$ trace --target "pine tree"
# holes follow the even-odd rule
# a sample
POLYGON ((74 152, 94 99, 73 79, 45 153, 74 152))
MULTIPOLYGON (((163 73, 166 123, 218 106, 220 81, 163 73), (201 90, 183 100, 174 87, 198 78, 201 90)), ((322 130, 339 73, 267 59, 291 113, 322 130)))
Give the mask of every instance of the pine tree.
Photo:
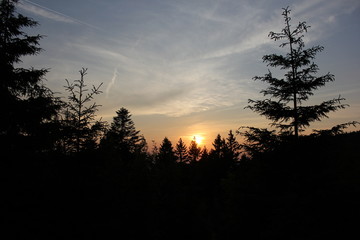
POLYGON ((116 116, 114 117, 109 130, 107 132, 101 142, 102 147, 108 151, 123 155, 126 157, 133 153, 145 151, 146 146, 146 142, 144 138, 140 133, 140 131, 136 130, 135 125, 131 118, 132 117, 129 111, 125 108, 121 108, 120 110, 116 111, 116 116))
POLYGON ((186 145, 181 138, 180 138, 177 144, 176 143, 175 154, 178 160, 178 162, 182 163, 186 163, 188 160, 187 148, 186 145))
POLYGON ((15 7, 18 1, 16 0, 4 0, 0 2, 0 74, 1 78, 0 85, 0 101, 4 103, 0 120, 0 136, 6 136, 6 144, 12 147, 17 144, 16 139, 20 136, 24 138, 30 138, 26 145, 40 145, 49 139, 49 123, 56 117, 61 105, 59 99, 55 97, 52 91, 43 85, 43 79, 48 70, 44 69, 33 69, 17 68, 16 65, 22 62, 21 57, 29 55, 36 55, 40 53, 42 49, 38 46, 42 36, 38 35, 31 36, 26 34, 22 29, 26 27, 34 27, 38 25, 36 21, 15 12, 15 7))
POLYGON ((317 54, 325 49, 321 46, 316 46, 306 49, 303 38, 309 27, 305 22, 301 22, 294 28, 291 27, 290 8, 284 8, 282 14, 285 21, 285 26, 280 33, 270 32, 269 37, 275 41, 283 41, 280 45, 281 48, 287 47, 289 52, 285 55, 273 54, 263 56, 263 61, 267 63, 269 67, 278 67, 282 70, 287 70, 283 79, 279 79, 273 76, 270 70, 263 77, 255 76, 253 80, 259 80, 271 84, 268 88, 260 92, 266 96, 270 96, 277 100, 270 99, 260 100, 253 100, 249 99, 249 108, 272 121, 272 125, 279 128, 284 132, 293 133, 297 138, 301 130, 309 126, 311 122, 319 121, 329 113, 347 106, 340 102, 345 99, 340 97, 325 101, 318 105, 308 106, 303 106, 302 103, 308 100, 310 96, 314 94, 313 91, 323 86, 327 83, 335 80, 334 75, 328 73, 319 77, 315 76, 319 69, 313 60, 317 54))
POLYGON ((65 128, 67 128, 68 138, 67 144, 70 151, 74 151, 79 152, 83 149, 85 149, 90 146, 95 147, 97 138, 102 131, 104 126, 104 123, 100 121, 95 121, 96 113, 98 110, 99 105, 93 102, 94 96, 103 93, 99 90, 103 83, 96 87, 93 84, 91 90, 88 89, 84 78, 87 73, 87 69, 83 68, 79 71, 80 75, 80 79, 70 83, 66 78, 67 86, 64 88, 69 92, 68 101, 65 108, 64 115, 65 121, 64 119, 65 128))

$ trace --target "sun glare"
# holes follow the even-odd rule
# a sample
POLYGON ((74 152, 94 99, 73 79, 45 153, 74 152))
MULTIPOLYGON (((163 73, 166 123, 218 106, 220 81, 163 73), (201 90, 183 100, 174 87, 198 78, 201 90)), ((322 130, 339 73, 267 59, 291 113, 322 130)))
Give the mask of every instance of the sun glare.
POLYGON ((194 135, 192 140, 195 139, 195 141, 198 145, 202 144, 204 137, 203 137, 200 135, 194 135))

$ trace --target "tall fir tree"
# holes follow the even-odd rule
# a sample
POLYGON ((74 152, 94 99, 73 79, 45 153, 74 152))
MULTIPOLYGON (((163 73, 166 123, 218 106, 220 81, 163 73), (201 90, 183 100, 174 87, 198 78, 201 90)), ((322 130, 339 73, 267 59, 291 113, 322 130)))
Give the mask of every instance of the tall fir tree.
POLYGON ((213 148, 210 153, 213 158, 217 160, 221 160, 225 158, 227 154, 228 150, 225 141, 226 140, 222 138, 220 134, 218 134, 213 143, 213 148))
POLYGON ((166 137, 165 137, 162 142, 159 149, 158 158, 158 164, 164 166, 168 166, 176 162, 176 158, 175 154, 171 141, 166 137))
POLYGON ((188 151, 188 154, 190 163, 194 163, 198 161, 200 157, 201 151, 201 147, 198 147, 195 136, 194 138, 190 143, 188 151))
POLYGON ((186 145, 181 138, 180 138, 177 144, 176 145, 175 150, 175 154, 179 163, 184 163, 188 162, 187 146, 186 145))
POLYGON ((270 32, 269 37, 275 41, 283 41, 280 45, 281 48, 287 47, 288 51, 285 55, 273 54, 263 56, 263 61, 267 63, 269 67, 278 67, 282 70, 287 70, 283 79, 279 79, 273 76, 271 71, 261 77, 255 75, 254 80, 259 80, 271 84, 268 88, 260 92, 266 96, 270 96, 273 98, 262 100, 255 100, 249 99, 249 108, 272 121, 272 125, 279 128, 284 132, 291 133, 297 137, 300 131, 309 126, 311 122, 319 121, 329 113, 347 106, 340 102, 345 99, 340 97, 325 101, 318 105, 306 106, 301 104, 308 100, 310 96, 314 94, 314 91, 323 86, 327 83, 335 80, 334 75, 328 73, 320 77, 315 76, 319 69, 313 60, 317 54, 325 49, 321 46, 316 46, 306 49, 303 39, 304 35, 310 27, 304 22, 300 22, 296 27, 292 28, 290 14, 290 10, 288 7, 283 9, 283 14, 285 26, 280 33, 270 32))
POLYGON ((102 93, 100 90, 102 83, 95 87, 94 85, 90 90, 88 89, 84 78, 87 73, 87 69, 83 68, 79 71, 80 75, 80 79, 70 83, 66 78, 67 86, 64 87, 69 94, 68 99, 69 100, 66 104, 64 110, 64 127, 66 130, 63 135, 68 135, 66 142, 68 150, 66 151, 74 151, 79 152, 83 150, 96 147, 97 138, 104 129, 104 124, 101 120, 97 121, 95 119, 99 105, 93 102, 94 96, 102 93))
POLYGON ((240 151, 241 147, 239 143, 236 139, 235 135, 233 134, 232 130, 230 130, 227 138, 226 139, 226 143, 229 155, 229 159, 230 157, 233 162, 234 162, 238 161, 240 156, 240 151))
POLYGON ((42 36, 38 35, 31 36, 25 33, 22 29, 28 27, 30 28, 38 26, 37 22, 23 15, 16 13, 15 8, 18 0, 4 0, 0 2, 0 74, 1 78, 0 85, 0 101, 4 103, 0 120, 0 135, 6 138, 6 145, 11 148, 19 144, 19 137, 28 139, 25 144, 27 146, 36 144, 38 148, 44 142, 49 141, 49 123, 56 117, 61 105, 59 99, 54 96, 53 92, 44 85, 43 80, 47 70, 45 69, 27 69, 15 66, 22 62, 21 59, 24 56, 39 54, 42 50, 39 46, 39 42, 42 36))
POLYGON ((146 151, 146 142, 144 138, 140 133, 140 131, 136 130, 135 125, 131 118, 132 116, 126 108, 122 108, 116 112, 116 116, 114 117, 109 130, 106 133, 104 137, 101 141, 101 145, 104 150, 114 153, 122 155, 122 157, 129 157, 129 155, 134 153, 146 151))

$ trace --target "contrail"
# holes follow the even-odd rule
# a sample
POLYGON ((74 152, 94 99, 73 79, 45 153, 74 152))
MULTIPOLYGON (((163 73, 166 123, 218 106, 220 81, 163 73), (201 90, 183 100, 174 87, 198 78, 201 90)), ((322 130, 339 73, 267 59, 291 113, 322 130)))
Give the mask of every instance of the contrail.
POLYGON ((115 67, 112 78, 107 87, 105 93, 106 91, 106 97, 108 97, 109 92, 112 86, 114 85, 118 75, 117 67, 115 67))
MULTIPOLYGON (((53 17, 48 15, 44 16, 44 14, 38 13, 37 14, 41 15, 44 17, 46 17, 54 20, 58 20, 60 19, 55 16, 61 17, 59 18, 63 19, 59 21, 71 22, 86 26, 92 28, 100 30, 102 30, 95 26, 84 22, 80 20, 69 16, 54 10, 38 4, 28 0, 22 0, 18 2, 21 3, 24 5, 26 5, 23 3, 27 3, 36 7, 42 10, 54 15, 55 17, 53 17)), ((31 11, 35 13, 37 12, 33 11, 31 11)), ((24 8, 27 10, 30 10, 28 9, 24 8)))

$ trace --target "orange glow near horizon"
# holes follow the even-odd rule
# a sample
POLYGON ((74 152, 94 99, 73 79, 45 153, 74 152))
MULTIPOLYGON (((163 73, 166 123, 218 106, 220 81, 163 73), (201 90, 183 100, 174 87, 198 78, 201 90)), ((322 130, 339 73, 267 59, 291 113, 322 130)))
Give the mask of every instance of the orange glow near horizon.
POLYGON ((195 138, 195 142, 199 145, 202 145, 204 138, 202 135, 198 134, 194 134, 191 140, 194 140, 195 138))

